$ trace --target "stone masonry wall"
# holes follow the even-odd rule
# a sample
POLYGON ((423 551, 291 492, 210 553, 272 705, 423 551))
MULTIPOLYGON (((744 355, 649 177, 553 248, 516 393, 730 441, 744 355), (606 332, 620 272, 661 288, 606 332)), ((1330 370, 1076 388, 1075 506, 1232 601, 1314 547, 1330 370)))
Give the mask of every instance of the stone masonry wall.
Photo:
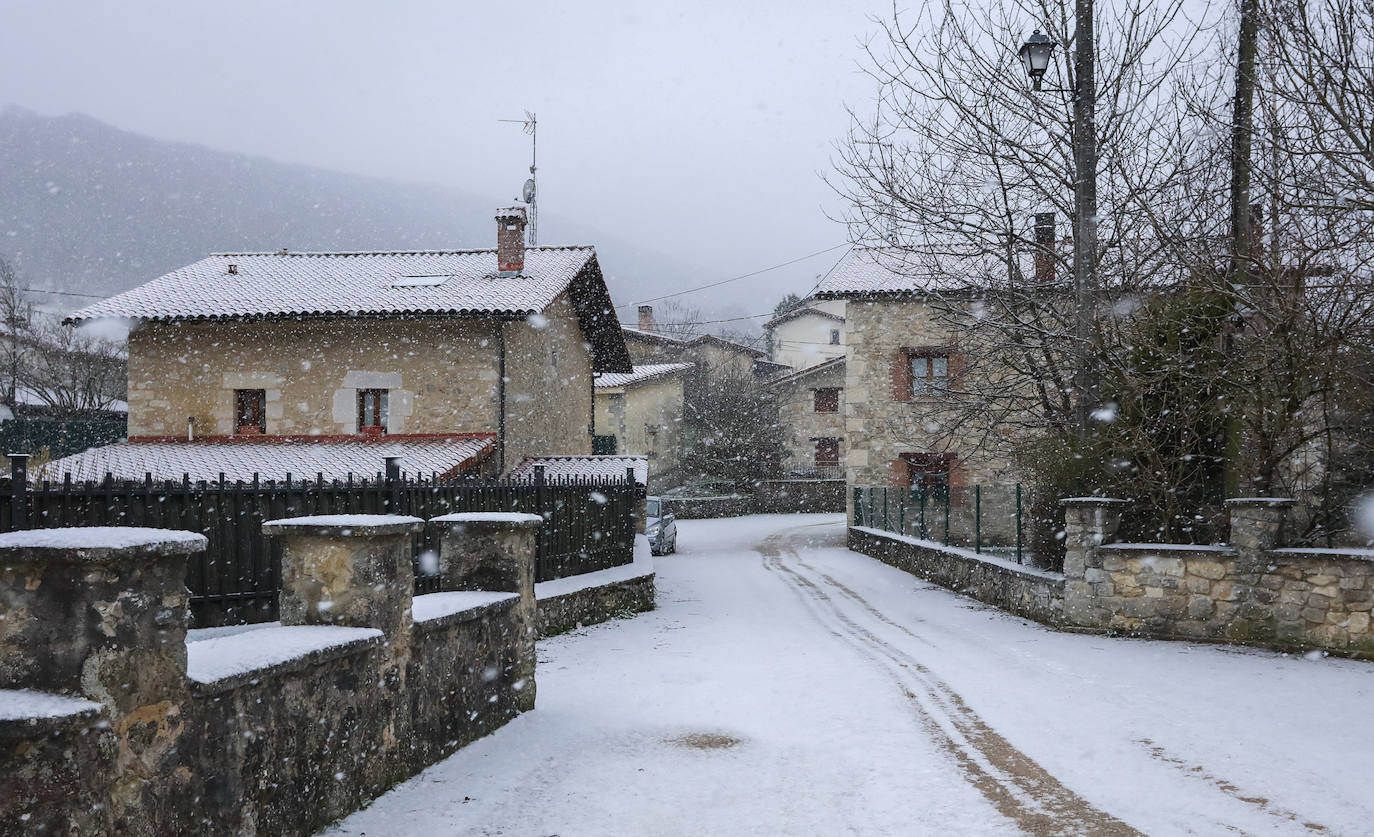
POLYGON ((1227 501, 1231 516, 1230 546, 1191 547, 1162 544, 1122 544, 1110 542, 1119 523, 1120 501, 1096 499, 1066 501, 1065 620, 1069 625, 1148 636, 1257 643, 1280 648, 1317 648, 1374 660, 1374 636, 1370 616, 1374 595, 1374 550, 1308 550, 1279 548, 1290 499, 1244 498, 1227 501))
POLYGON ((1003 432, 1005 428, 987 428, 964 422, 954 427, 954 438, 944 447, 951 417, 946 412, 950 400, 939 395, 917 396, 907 402, 894 398, 893 361, 902 348, 952 346, 951 364, 957 373, 965 376, 995 374, 999 371, 966 361, 978 355, 964 335, 944 324, 923 300, 849 300, 846 307, 847 353, 844 398, 845 422, 845 463, 849 486, 896 486, 894 463, 904 453, 952 453, 958 461, 950 480, 956 485, 1015 483, 1019 480, 1009 455, 1014 440, 1003 432))
MULTIPOLYGON (((783 463, 784 472, 796 470, 807 471, 815 467, 815 438, 845 438, 845 395, 843 390, 845 379, 843 364, 797 379, 777 385, 779 425, 783 430, 785 454, 783 463), (816 412, 814 391, 818 388, 837 388, 841 389, 839 409, 835 412, 816 412)), ((841 441, 839 450, 841 464, 845 463, 846 443, 841 441)))
POLYGON ((310 834, 534 705, 533 538, 538 521, 483 521, 479 526, 488 537, 446 539, 449 590, 411 600, 409 539, 422 523, 409 518, 349 516, 341 520, 298 518, 272 530, 286 539, 283 563, 292 565, 294 605, 282 608, 285 624, 186 642, 185 606, 160 579, 182 577, 186 555, 205 544, 202 536, 156 530, 110 529, 126 546, 90 551, 18 546, 26 538, 90 537, 93 530, 22 532, 0 537, 0 573, 38 581, 7 585, 0 621, 7 628, 0 671, 0 833, 111 834, 310 834), (52 633, 48 645, 20 641, 34 631, 52 633), (94 574, 102 581, 87 587, 60 582, 94 574), (514 589, 473 590, 479 583, 514 589), (56 637, 64 633, 81 640, 63 644, 56 637))
POLYGON ((1064 596, 1064 578, 1055 573, 1010 565, 999 560, 976 557, 957 550, 917 542, 913 539, 860 527, 851 527, 848 532, 849 549, 865 554, 931 582, 1024 617, 1050 625, 1062 624, 1064 596))
POLYGON ((497 432, 498 324, 477 320, 415 318, 391 320, 349 319, 300 321, 287 327, 281 322, 148 323, 135 328, 129 337, 129 435, 186 437, 188 417, 194 417, 197 436, 234 434, 234 389, 266 390, 266 430, 273 435, 357 433, 357 388, 388 388, 390 433, 497 432))

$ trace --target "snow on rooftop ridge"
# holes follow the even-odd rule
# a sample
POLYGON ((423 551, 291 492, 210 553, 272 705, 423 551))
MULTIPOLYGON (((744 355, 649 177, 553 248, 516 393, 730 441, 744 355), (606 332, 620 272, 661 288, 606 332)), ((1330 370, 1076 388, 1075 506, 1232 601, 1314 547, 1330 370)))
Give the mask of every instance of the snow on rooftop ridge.
MULTIPOLYGON (((495 254, 495 248, 470 248, 464 249, 397 250, 327 251, 267 251, 211 252, 208 257, 240 257, 247 256, 276 257, 330 257, 412 255, 450 255, 495 254)), ((538 245, 526 248, 526 252, 535 251, 595 250, 594 245, 538 245)))
POLYGON ((204 535, 185 531, 139 527, 96 526, 25 530, 0 534, 0 548, 31 548, 76 550, 95 549, 125 549, 166 545, 204 545, 209 542, 204 535))
POLYGON ((333 626, 281 626, 271 627, 187 643, 187 674, 190 679, 199 683, 208 684, 267 669, 320 652, 384 636, 380 629, 333 626))
POLYGON ((516 278, 498 277, 496 250, 458 251, 396 251, 290 254, 256 253, 216 254, 180 268, 130 290, 78 310, 67 319, 72 322, 109 317, 152 320, 205 319, 247 317, 430 314, 468 315, 517 315, 541 311, 572 285, 572 281, 596 256, 593 247, 528 249, 524 271, 516 278), (392 285, 395 278, 419 274, 446 274, 453 278, 434 286, 392 285))
POLYGON ((0 722, 21 721, 29 719, 70 717, 99 710, 102 704, 83 699, 24 689, 0 689, 0 722))
POLYGON ((631 386, 647 382, 651 380, 687 371, 693 368, 693 363, 667 363, 660 364, 634 365, 631 373, 601 373, 594 378, 594 386, 598 389, 631 386))
POLYGON ((102 481, 108 472, 116 479, 142 482, 149 472, 156 481, 181 481, 185 474, 193 481, 215 482, 222 473, 227 481, 282 480, 288 473, 298 480, 315 480, 321 473, 326 480, 371 479, 384 470, 386 457, 400 457, 403 471, 427 476, 434 472, 443 475, 467 468, 495 449, 495 435, 457 436, 428 438, 383 437, 374 439, 322 440, 266 438, 211 442, 161 441, 129 441, 98 447, 50 462, 34 470, 35 478, 58 481, 70 473, 74 482, 102 481))

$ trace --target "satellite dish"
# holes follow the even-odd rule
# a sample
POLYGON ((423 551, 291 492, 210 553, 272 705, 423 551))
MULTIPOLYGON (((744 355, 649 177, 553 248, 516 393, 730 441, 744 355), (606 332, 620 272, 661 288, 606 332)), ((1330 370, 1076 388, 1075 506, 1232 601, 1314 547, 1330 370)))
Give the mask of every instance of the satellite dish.
POLYGON ((535 181, 531 178, 526 181, 523 187, 523 201, 527 203, 533 202, 535 197, 535 181))

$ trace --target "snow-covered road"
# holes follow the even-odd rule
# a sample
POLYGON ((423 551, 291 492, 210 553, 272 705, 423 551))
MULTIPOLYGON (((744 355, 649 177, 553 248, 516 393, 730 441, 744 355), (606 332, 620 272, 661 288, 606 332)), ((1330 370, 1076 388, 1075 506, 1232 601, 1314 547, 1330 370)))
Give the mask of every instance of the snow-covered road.
POLYGON ((409 781, 327 833, 355 835, 771 835, 1132 834, 1374 834, 1374 664, 1287 656, 1237 648, 1116 639, 1054 632, 963 598, 843 548, 843 520, 834 514, 680 522, 680 553, 658 560, 658 611, 540 642, 537 709, 409 781))

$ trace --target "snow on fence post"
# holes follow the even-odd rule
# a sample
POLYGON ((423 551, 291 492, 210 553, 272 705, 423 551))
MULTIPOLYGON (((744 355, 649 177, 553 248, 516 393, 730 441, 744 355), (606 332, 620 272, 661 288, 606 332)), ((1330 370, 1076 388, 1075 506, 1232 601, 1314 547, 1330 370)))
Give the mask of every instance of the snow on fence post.
POLYGON ((429 521, 432 538, 440 544, 439 575, 440 591, 481 591, 518 593, 521 598, 516 612, 517 629, 520 633, 517 670, 512 676, 527 683, 519 692, 517 700, 520 711, 533 710, 535 701, 535 642, 537 630, 537 603, 535 597, 535 562, 537 534, 544 521, 540 515, 496 512, 467 512, 440 516, 429 521))
POLYGON ((411 536, 423 529, 423 520, 408 516, 356 514, 296 517, 263 522, 262 534, 283 538, 279 611, 284 625, 334 625, 382 629, 390 647, 408 637, 412 622, 413 575, 411 536))
POLYGON ((1064 568, 1065 584, 1064 617, 1069 624, 1085 627, 1106 627, 1111 615, 1100 600, 1109 594, 1111 583, 1103 567, 1098 547, 1111 541, 1120 525, 1121 508, 1127 500, 1101 497, 1075 497, 1062 499, 1059 503, 1064 510, 1064 531, 1065 549, 1064 568))

